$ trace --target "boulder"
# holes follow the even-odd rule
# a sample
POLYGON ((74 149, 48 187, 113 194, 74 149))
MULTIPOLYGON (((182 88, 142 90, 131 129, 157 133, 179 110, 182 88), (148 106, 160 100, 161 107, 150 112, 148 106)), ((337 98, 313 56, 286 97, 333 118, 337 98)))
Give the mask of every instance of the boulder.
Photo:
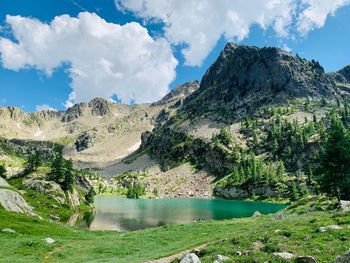
POLYGON ((217 255, 217 257, 215 261, 213 262, 218 263, 220 263, 225 261, 230 260, 230 258, 226 256, 221 255, 217 255))
POLYGON ((94 140, 95 136, 87 132, 85 132, 79 136, 75 142, 76 149, 79 153, 80 152, 87 149, 92 147, 94 143, 94 140))
POLYGON ((311 256, 300 256, 296 258, 296 263, 315 263, 317 262, 315 258, 311 256))
POLYGON ((32 215, 34 216, 35 214, 33 211, 33 209, 18 192, 7 189, 1 189, 0 187, 0 205, 7 211, 32 215))
POLYGON ((328 225, 330 226, 321 227, 316 230, 319 232, 325 232, 329 230, 342 230, 343 228, 337 225, 328 225))
POLYGON ((279 220, 281 220, 285 218, 283 214, 281 213, 279 213, 275 215, 274 218, 274 219, 279 220))
POLYGON ((340 211, 343 212, 349 212, 350 210, 350 201, 341 200, 340 203, 340 211))
POLYGON ((259 211, 255 211, 253 215, 253 217, 257 217, 262 215, 261 214, 259 211))
POLYGON ((10 187, 10 186, 1 176, 0 179, 0 187, 10 187))
POLYGON ((3 233, 10 233, 11 234, 16 233, 16 231, 12 229, 8 228, 5 228, 0 231, 3 233))
POLYGON ((67 191, 66 194, 67 202, 72 208, 76 208, 76 207, 80 206, 80 200, 79 195, 76 189, 73 189, 73 191, 67 191))
POLYGON ((26 188, 34 190, 41 193, 50 195, 56 201, 61 204, 64 204, 66 200, 64 191, 61 189, 60 185, 55 182, 51 181, 39 180, 27 179, 23 181, 23 184, 26 188))
POLYGON ((274 253, 273 254, 273 255, 281 259, 287 259, 285 260, 292 259, 293 259, 297 256, 293 254, 288 252, 276 252, 274 253))
POLYGON ((189 253, 191 254, 187 254, 185 257, 184 256, 180 262, 181 263, 201 263, 201 262, 197 255, 193 253, 189 253))
POLYGON ((350 261, 350 250, 348 251, 344 254, 337 257, 336 258, 334 262, 335 263, 349 263, 350 261))

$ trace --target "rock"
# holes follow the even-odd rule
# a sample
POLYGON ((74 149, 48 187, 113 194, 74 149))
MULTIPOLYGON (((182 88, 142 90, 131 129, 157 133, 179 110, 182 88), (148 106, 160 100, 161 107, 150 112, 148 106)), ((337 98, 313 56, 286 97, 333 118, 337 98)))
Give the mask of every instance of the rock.
POLYGON ((345 212, 349 212, 350 210, 350 201, 341 200, 340 203, 340 211, 345 212))
POLYGON ((33 209, 18 192, 7 189, 1 189, 0 187, 0 205, 7 211, 32 215, 34 216, 35 214, 33 211, 33 209))
POLYGON ((255 211, 253 215, 253 217, 257 217, 262 215, 261 214, 259 211, 255 211))
POLYGON ((10 187, 10 186, 1 176, 0 179, 0 187, 10 187))
POLYGON ((63 190, 61 189, 60 185, 55 182, 52 181, 27 179, 23 181, 23 184, 26 188, 34 190, 41 193, 49 195, 60 204, 64 204, 66 201, 65 194, 63 190))
POLYGON ((281 213, 279 213, 275 215, 274 218, 274 219, 279 220, 281 220, 285 218, 283 214, 281 213))
POLYGON ((264 246, 264 244, 260 241, 255 241, 253 244, 253 246, 255 250, 261 250, 264 246))
POLYGON ((85 103, 78 103, 80 104, 76 104, 69 108, 68 109, 65 114, 64 114, 62 118, 62 122, 70 122, 77 119, 82 116, 83 116, 84 112, 84 111, 87 106, 85 103))
POLYGON ((87 149, 92 147, 94 142, 94 138, 95 136, 87 132, 85 132, 79 136, 75 142, 76 149, 79 153, 80 152, 87 149))
POLYGON ((237 251, 236 250, 235 255, 240 256, 242 256, 242 252, 241 251, 237 251))
POLYGON ((217 255, 216 263, 217 261, 218 263, 226 261, 230 259, 229 257, 221 255, 217 255))
POLYGON ((101 116, 112 115, 112 112, 110 108, 109 103, 106 99, 100 98, 96 98, 92 100, 91 100, 88 105, 91 109, 91 111, 92 115, 97 116, 101 116))
POLYGON ((184 256, 180 262, 181 263, 201 263, 201 262, 197 255, 193 253, 189 253, 191 254, 187 254, 185 257, 184 256))
POLYGON ((335 263, 349 263, 350 261, 350 250, 344 254, 337 257, 336 258, 334 262, 335 263))
POLYGON ((274 253, 273 254, 273 255, 279 258, 284 259, 293 259, 297 256, 293 254, 288 252, 276 252, 274 253))
POLYGON ((46 238, 42 240, 44 241, 48 244, 52 244, 55 243, 55 240, 49 237, 50 238, 46 238))
POLYGON ((300 256, 296 258, 296 263, 315 263, 317 262, 315 258, 311 256, 300 256))
POLYGON ((337 225, 328 225, 330 226, 322 227, 318 228, 317 231, 320 232, 325 232, 329 230, 342 230, 343 228, 337 225))
POLYGON ((16 233, 16 231, 12 229, 8 228, 4 228, 4 230, 3 228, 1 232, 4 233, 16 233))
POLYGON ((79 206, 80 204, 80 200, 79 195, 76 189, 74 187, 73 191, 67 191, 66 197, 67 199, 68 204, 73 208, 75 208, 79 206))

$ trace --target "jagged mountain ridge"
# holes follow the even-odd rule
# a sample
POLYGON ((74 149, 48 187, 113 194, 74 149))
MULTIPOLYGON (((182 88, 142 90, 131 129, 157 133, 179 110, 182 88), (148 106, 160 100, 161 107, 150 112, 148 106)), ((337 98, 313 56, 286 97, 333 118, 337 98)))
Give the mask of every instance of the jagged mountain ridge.
POLYGON ((271 47, 260 48, 248 46, 238 46, 232 43, 228 43, 218 58, 207 71, 203 77, 199 88, 185 100, 183 110, 199 116, 203 114, 211 115, 214 110, 220 115, 224 115, 231 119, 238 119, 244 116, 249 116, 257 109, 262 106, 266 106, 270 104, 282 104, 287 102, 291 99, 309 99, 320 100, 323 98, 330 101, 335 101, 338 96, 335 83, 331 77, 325 73, 322 67, 315 61, 310 62, 300 58, 280 49, 271 47))

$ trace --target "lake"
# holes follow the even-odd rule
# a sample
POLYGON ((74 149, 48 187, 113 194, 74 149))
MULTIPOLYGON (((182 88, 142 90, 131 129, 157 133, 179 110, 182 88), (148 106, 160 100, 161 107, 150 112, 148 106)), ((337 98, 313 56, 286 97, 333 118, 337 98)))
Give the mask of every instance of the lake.
POLYGON ((171 224, 182 224, 200 220, 219 220, 243 217, 249 217, 253 215, 256 210, 263 214, 267 214, 274 213, 286 207, 286 205, 257 202, 229 200, 213 199, 170 198, 160 199, 128 199, 123 197, 109 196, 97 196, 95 199, 95 212, 90 215, 85 215, 84 220, 74 220, 69 224, 74 225, 85 225, 91 230, 104 230, 129 231, 171 224))

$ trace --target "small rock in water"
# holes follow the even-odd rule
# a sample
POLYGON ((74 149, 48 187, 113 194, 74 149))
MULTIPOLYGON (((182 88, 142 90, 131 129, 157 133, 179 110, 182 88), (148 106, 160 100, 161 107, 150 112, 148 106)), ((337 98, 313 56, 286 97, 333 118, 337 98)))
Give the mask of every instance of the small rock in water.
POLYGON ((4 228, 4 230, 3 228, 1 232, 4 233, 16 233, 16 231, 12 229, 8 228, 4 228))
POLYGON ((184 256, 180 262, 181 263, 201 263, 201 262, 197 255, 193 253, 189 253, 191 254, 187 254, 185 257, 184 256))
POLYGON ((284 259, 292 259, 296 257, 297 256, 293 254, 288 252, 277 252, 273 253, 273 255, 279 258, 284 259))
POLYGON ((253 217, 257 217, 262 215, 261 214, 259 211, 255 211, 253 215, 253 217))
POLYGON ((296 259, 296 263, 317 263, 316 259, 314 257, 310 256, 301 256, 296 259))
POLYGON ((350 261, 350 250, 344 254, 337 257, 336 258, 334 262, 335 263, 349 263, 350 261))
POLYGON ((55 243, 55 240, 51 238, 44 238, 46 239, 42 239, 48 244, 51 244, 55 243))

